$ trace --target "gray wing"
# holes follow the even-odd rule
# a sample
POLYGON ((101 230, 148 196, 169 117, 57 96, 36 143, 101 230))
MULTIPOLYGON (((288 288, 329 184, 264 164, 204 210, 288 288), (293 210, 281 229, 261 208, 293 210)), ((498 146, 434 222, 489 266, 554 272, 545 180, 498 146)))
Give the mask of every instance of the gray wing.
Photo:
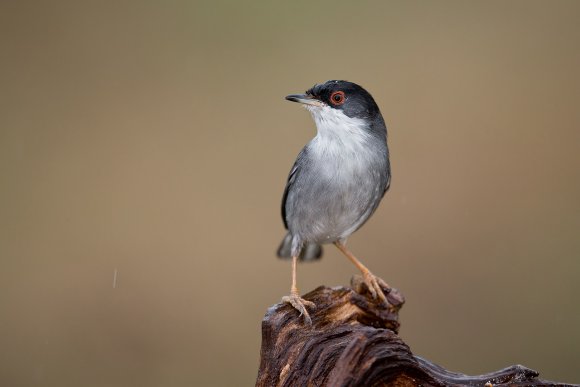
POLYGON ((376 202, 374 206, 371 209, 366 216, 366 217, 362 222, 357 228, 357 230, 361 228, 367 221, 372 215, 375 212, 379 205, 381 200, 382 200, 389 189, 390 188, 391 180, 391 175, 390 162, 391 161, 387 160, 386 177, 386 181, 384 189, 381 196, 376 202))
POLYGON ((284 225, 287 230, 288 226, 286 218, 286 203, 289 192, 296 178, 297 172, 298 174, 300 162, 305 152, 304 148, 299 154, 290 172, 288 177, 286 186, 283 194, 281 206, 281 213, 284 225))
POLYGON ((383 192, 382 197, 384 197, 384 196, 389 189, 390 188, 391 180, 391 172, 390 163, 388 160, 387 167, 387 180, 385 188, 383 192))

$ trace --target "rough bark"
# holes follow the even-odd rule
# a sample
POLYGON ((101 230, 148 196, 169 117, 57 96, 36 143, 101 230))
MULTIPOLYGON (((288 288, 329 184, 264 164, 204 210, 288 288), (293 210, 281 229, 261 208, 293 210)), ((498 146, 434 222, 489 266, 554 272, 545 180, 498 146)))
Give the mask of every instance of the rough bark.
POLYGON ((262 338, 261 359, 256 386, 457 386, 573 386, 538 379, 538 372, 519 365, 482 375, 470 376, 449 371, 415 355, 397 334, 399 326, 398 313, 404 302, 403 296, 395 289, 384 289, 390 305, 382 305, 370 297, 366 287, 357 276, 352 280, 352 288, 339 287, 331 288, 321 286, 303 297, 316 304, 316 309, 311 311, 312 325, 308 325, 289 304, 277 304, 269 309, 262 323, 262 338))

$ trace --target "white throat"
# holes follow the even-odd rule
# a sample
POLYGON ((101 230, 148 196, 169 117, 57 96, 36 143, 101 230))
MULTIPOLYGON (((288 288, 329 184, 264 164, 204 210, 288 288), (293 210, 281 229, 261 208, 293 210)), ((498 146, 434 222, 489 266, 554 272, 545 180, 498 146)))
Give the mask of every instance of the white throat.
POLYGON ((313 140, 313 144, 318 151, 323 152, 329 152, 341 154, 352 152, 357 153, 368 141, 372 139, 368 129, 368 124, 362 119, 349 117, 340 110, 325 106, 310 106, 306 106, 311 113, 317 128, 317 135, 313 140))

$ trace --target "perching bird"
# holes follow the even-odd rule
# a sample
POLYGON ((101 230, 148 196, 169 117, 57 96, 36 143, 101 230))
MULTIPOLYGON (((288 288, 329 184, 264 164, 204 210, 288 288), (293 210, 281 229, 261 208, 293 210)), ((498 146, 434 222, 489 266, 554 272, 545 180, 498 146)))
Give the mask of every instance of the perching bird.
POLYGON ((307 322, 311 321, 306 307, 315 307, 313 303, 300 298, 296 284, 296 267, 298 259, 305 260, 318 259, 322 254, 321 244, 333 243, 362 271, 363 279, 372 295, 387 302, 379 283, 385 284, 373 275, 345 246, 347 238, 365 223, 376 209, 390 184, 390 167, 386 125, 378 107, 371 95, 359 85, 346 81, 332 80, 314 86, 303 94, 286 96, 287 100, 300 103, 312 114, 317 128, 317 134, 300 152, 290 172, 282 201, 282 217, 288 232, 278 250, 278 257, 293 259, 291 295, 283 297, 282 301, 289 303, 303 315, 307 322))

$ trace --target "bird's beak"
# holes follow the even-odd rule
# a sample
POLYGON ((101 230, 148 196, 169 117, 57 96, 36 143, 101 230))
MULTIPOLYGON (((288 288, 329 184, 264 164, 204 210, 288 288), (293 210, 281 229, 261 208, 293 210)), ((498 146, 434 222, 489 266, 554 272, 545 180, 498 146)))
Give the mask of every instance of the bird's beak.
POLYGON ((285 97, 285 99, 294 102, 296 102, 307 105, 311 105, 321 107, 323 106, 323 103, 319 100, 312 96, 307 94, 292 94, 294 95, 289 95, 285 97))

